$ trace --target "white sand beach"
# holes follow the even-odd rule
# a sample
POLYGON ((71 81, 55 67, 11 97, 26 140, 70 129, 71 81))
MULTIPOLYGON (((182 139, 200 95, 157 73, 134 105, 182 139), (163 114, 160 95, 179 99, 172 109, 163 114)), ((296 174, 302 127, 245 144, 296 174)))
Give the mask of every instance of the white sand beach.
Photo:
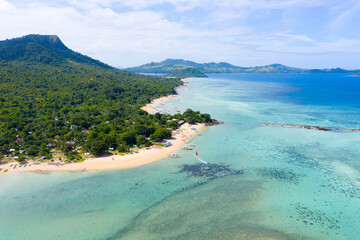
POLYGON ((149 114, 162 113, 164 113, 159 109, 155 107, 161 103, 166 102, 168 100, 173 98, 177 96, 178 95, 169 95, 159 98, 155 99, 150 103, 142 107, 141 109, 149 113, 149 114))

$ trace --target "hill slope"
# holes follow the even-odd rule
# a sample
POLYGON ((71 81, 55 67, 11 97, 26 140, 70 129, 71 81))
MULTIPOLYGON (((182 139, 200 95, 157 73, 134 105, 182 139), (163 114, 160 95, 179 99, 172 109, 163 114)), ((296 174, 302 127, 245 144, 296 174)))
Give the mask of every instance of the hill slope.
POLYGON ((194 77, 199 78, 208 77, 200 71, 194 68, 184 68, 186 69, 181 69, 175 70, 163 76, 166 77, 179 78, 181 79, 194 77))
POLYGON ((57 64, 69 62, 84 63, 88 64, 102 67, 107 68, 111 68, 110 66, 99 61, 93 59, 89 57, 76 52, 66 47, 59 38, 58 36, 54 35, 37 35, 33 34, 22 37, 8 40, 0 42, 0 61, 2 60, 7 62, 12 61, 20 61, 32 64, 32 63, 36 64, 40 63, 47 64, 57 64))
POLYGON ((231 64, 223 62, 217 63, 204 63, 202 64, 194 62, 181 59, 168 59, 162 62, 154 63, 154 62, 136 67, 130 68, 125 69, 130 72, 153 73, 168 73, 172 71, 177 70, 188 68, 193 68, 198 70, 204 73, 341 73, 339 72, 348 73, 352 73, 357 71, 339 69, 341 68, 331 69, 305 69, 290 67, 283 65, 279 64, 275 64, 263 66, 251 67, 243 67, 235 66, 231 64))

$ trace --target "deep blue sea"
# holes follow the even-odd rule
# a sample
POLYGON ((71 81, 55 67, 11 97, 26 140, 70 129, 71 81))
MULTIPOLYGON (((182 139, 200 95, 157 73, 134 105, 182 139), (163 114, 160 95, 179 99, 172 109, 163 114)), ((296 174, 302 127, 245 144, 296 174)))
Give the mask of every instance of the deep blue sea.
POLYGON ((47 174, 21 173, 0 175, 0 238, 5 239, 310 239, 348 240, 360 239, 360 132, 344 131, 350 129, 360 129, 360 77, 353 77, 342 74, 214 74, 206 78, 195 78, 186 80, 187 84, 178 90, 179 95, 158 107, 173 114, 190 108, 209 113, 223 124, 203 129, 201 135, 192 140, 201 158, 210 164, 203 164, 194 157, 194 151, 179 150, 180 159, 166 158, 145 166, 133 169, 107 171, 51 173, 47 174), (262 123, 308 125, 331 127, 337 131, 323 131, 293 128, 265 127, 262 123))

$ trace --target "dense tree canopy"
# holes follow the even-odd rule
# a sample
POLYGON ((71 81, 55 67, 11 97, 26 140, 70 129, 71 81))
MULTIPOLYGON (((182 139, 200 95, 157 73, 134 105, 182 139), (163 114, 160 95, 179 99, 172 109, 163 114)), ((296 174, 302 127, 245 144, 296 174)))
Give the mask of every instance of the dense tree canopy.
POLYGON ((0 154, 7 155, 18 155, 20 150, 25 150, 22 154, 31 157, 38 156, 51 157, 51 152, 55 149, 60 149, 66 156, 75 150, 88 151, 95 155, 103 154, 107 149, 122 146, 126 150, 131 145, 136 144, 140 145, 148 143, 147 138, 154 134, 157 141, 169 136, 162 131, 169 127, 176 128, 178 124, 167 121, 174 116, 157 114, 151 115, 144 111, 140 107, 155 98, 165 95, 175 93, 174 88, 183 83, 179 80, 140 75, 118 70, 107 65, 75 52, 67 48, 57 39, 38 39, 34 36, 36 41, 20 39, 14 42, 10 40, 0 42, 0 154))

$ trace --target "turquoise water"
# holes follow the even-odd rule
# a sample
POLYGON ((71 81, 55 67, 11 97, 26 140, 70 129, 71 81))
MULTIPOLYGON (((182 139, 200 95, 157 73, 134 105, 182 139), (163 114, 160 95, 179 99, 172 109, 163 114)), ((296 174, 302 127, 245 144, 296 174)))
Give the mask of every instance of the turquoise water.
POLYGON ((225 124, 204 129, 201 136, 194 139, 201 158, 211 164, 205 166, 193 156, 195 152, 180 150, 181 159, 166 158, 146 166, 128 170, 38 174, 9 174, 0 176, 0 230, 2 239, 268 239, 360 239, 360 133, 339 131, 329 132, 301 129, 262 127, 260 123, 293 124, 306 124, 345 129, 360 129, 360 79, 340 74, 220 74, 211 76, 207 79, 191 79, 187 86, 179 89, 179 96, 159 107, 170 112, 183 111, 189 107, 208 113, 225 124))

